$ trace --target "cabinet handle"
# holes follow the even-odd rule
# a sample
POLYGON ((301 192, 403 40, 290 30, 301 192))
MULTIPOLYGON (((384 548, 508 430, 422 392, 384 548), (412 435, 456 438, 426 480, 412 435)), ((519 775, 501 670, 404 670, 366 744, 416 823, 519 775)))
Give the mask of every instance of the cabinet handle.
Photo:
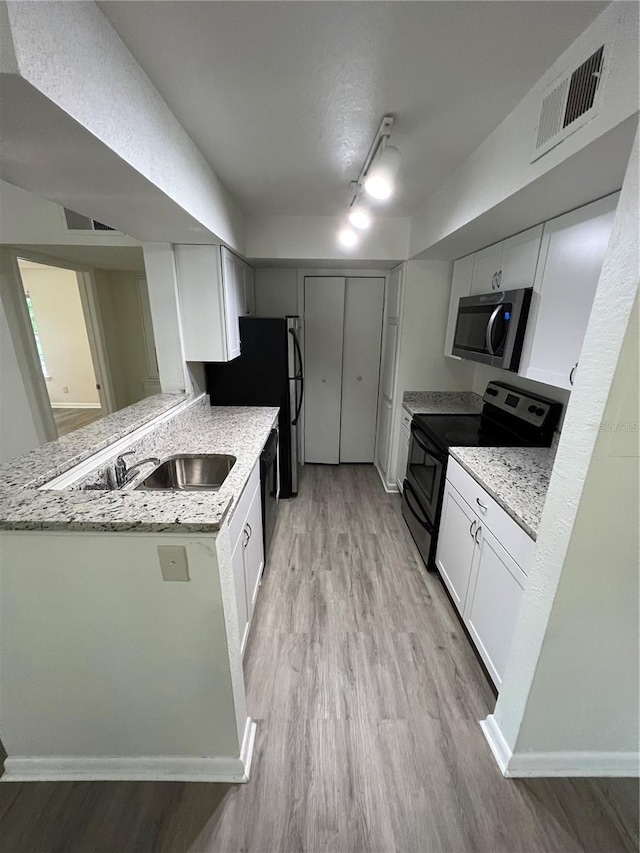
POLYGON ((491 278, 491 286, 492 290, 495 290, 495 285, 496 273, 494 273, 491 278))
POLYGON ((499 270, 497 274, 496 285, 496 289, 500 289, 502 280, 502 270, 499 270))
POLYGON ((247 521, 248 535, 248 539, 250 539, 252 535, 252 530, 251 526, 247 521))
POLYGON ((488 509, 487 505, 483 504, 478 497, 477 499, 476 497, 476 501, 480 508, 485 511, 488 509))
POLYGON ((247 524, 243 529, 243 531, 245 538, 243 545, 243 547, 247 547, 249 540, 249 534, 247 530, 247 524))
POLYGON ((477 524, 477 520, 474 519, 471 524, 470 527, 470 535, 473 539, 475 530, 474 529, 477 524))
POLYGON ((474 537, 475 543, 479 545, 478 535, 479 535, 482 529, 482 527, 480 526, 478 526, 475 533, 474 537))
POLYGON ((574 382, 574 374, 578 366, 577 362, 571 369, 569 377, 570 385, 573 386, 574 382))
POLYGON ((362 376, 358 376, 357 379, 358 382, 361 382, 363 377, 362 376))

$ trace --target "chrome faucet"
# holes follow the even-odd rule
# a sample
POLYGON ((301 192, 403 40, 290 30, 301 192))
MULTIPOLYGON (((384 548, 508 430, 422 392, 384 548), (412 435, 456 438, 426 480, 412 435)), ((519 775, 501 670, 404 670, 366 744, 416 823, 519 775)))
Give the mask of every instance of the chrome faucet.
POLYGON ((134 477, 138 475, 141 466, 145 464, 152 463, 159 465, 162 461, 156 457, 149 457, 136 462, 129 468, 124 457, 131 455, 135 455, 135 451, 123 452, 118 456, 114 465, 116 487, 121 488, 130 482, 134 477))

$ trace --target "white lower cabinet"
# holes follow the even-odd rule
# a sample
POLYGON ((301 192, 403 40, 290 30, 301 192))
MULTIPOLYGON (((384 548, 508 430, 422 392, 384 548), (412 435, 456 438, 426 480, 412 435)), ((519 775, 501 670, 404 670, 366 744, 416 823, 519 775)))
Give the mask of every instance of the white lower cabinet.
POLYGON ((232 554, 232 564, 239 630, 239 639, 242 653, 244 653, 264 565, 264 555, 259 462, 254 468, 229 523, 232 554))
POLYGON ((501 686, 520 609, 521 600, 527 579, 526 573, 535 549, 534 541, 510 518, 460 465, 450 458, 437 546, 436 564, 469 633, 496 687, 501 686), (511 548, 511 554, 505 547, 505 543, 511 548), (487 526, 489 520, 494 530, 487 526))
POLYGON ((403 492, 403 484, 406 476, 409 453, 411 433, 410 434, 411 415, 403 409, 401 415, 400 436, 396 477, 398 486, 401 493, 403 492))

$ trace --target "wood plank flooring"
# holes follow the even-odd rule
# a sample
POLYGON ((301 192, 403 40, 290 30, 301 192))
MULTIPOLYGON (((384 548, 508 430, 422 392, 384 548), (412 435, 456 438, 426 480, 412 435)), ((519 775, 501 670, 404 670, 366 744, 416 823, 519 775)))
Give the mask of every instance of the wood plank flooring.
POLYGON ((58 437, 69 433, 89 424, 102 417, 103 413, 100 408, 86 409, 60 408, 51 408, 58 433, 58 437))
POLYGON ((426 574, 400 514, 398 497, 385 494, 371 466, 305 466, 299 498, 282 503, 270 561, 260 593, 245 663, 249 712, 259 723, 250 783, 243 786, 165 783, 100 783, 0 785, 0 849, 14 853, 145 851, 241 853, 394 853, 573 853, 579 851, 610 853, 631 849, 602 805, 596 783, 586 780, 505 780, 498 771, 477 722, 493 709, 494 697, 437 577, 426 574))

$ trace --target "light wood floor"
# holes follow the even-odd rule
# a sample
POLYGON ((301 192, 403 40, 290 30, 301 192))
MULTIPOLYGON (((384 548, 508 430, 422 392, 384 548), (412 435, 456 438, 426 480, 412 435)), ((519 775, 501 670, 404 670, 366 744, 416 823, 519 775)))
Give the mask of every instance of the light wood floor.
POLYGON ((437 577, 425 573, 399 511, 399 497, 385 494, 371 466, 305 467, 298 499, 282 502, 273 550, 260 594, 246 658, 249 712, 259 723, 250 784, 239 786, 163 783, 0 784, 0 849, 13 853, 34 852, 215 851, 221 853, 358 853, 366 851, 409 853, 533 853, 614 852, 628 849, 601 803, 596 783, 585 780, 504 780, 491 757, 477 722, 493 708, 494 697, 437 577))
POLYGON ((58 437, 62 436, 89 424, 103 416, 101 408, 87 409, 61 408, 52 408, 53 415, 58 433, 58 437))

